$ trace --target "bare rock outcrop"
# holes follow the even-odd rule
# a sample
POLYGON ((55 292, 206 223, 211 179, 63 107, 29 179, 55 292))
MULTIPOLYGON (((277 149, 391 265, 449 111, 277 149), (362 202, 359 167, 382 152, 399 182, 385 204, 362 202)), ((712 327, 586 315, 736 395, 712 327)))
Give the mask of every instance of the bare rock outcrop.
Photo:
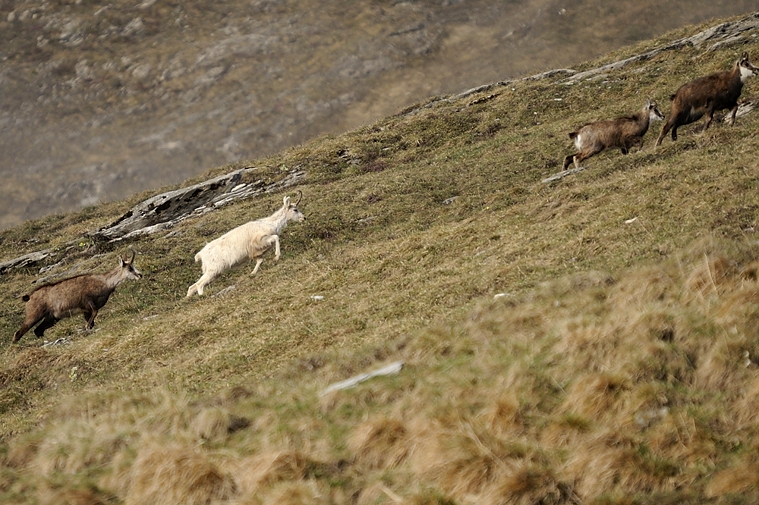
POLYGON ((141 202, 109 225, 89 234, 92 238, 113 241, 154 233, 170 228, 187 218, 204 214, 231 202, 261 194, 280 190, 298 183, 305 177, 305 172, 297 169, 291 171, 281 180, 267 183, 264 179, 257 177, 257 168, 245 167, 195 185, 160 194, 141 202))

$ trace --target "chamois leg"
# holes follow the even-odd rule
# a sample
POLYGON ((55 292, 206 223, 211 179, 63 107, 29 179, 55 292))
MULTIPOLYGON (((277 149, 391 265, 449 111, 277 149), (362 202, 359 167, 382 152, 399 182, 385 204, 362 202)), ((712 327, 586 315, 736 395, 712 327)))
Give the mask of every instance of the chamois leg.
POLYGON ((735 121, 738 108, 738 107, 737 103, 731 110, 731 113, 730 126, 734 126, 735 121))
POLYGON ((259 258, 256 259, 256 264, 251 274, 251 275, 255 275, 259 270, 260 266, 263 261, 263 259, 259 257, 259 258))
POLYGON ((22 327, 14 333, 14 336, 12 342, 14 343, 18 342, 23 335, 28 331, 30 327, 25 326, 27 325, 22 325, 22 327))
POLYGON ((28 314, 24 322, 19 330, 15 332, 13 340, 14 343, 19 341, 22 336, 31 328, 43 319, 44 315, 34 315, 30 318, 28 314))
POLYGON ((707 118, 707 120, 701 132, 705 132, 709 127, 712 122, 713 118, 714 110, 710 110, 706 112, 707 118))
POLYGON ((203 275, 196 284, 196 289, 198 296, 203 296, 204 292, 204 288, 210 281, 210 279, 205 278, 207 274, 203 274, 203 275))
POLYGON ((580 162, 581 162, 599 153, 603 150, 603 146, 598 145, 594 145, 591 149, 577 153, 573 158, 575 168, 579 170, 581 169, 580 162))
POLYGON ((90 330, 94 327, 94 320, 98 313, 97 309, 94 304, 90 303, 88 305, 88 310, 83 311, 83 315, 86 321, 85 329, 90 330))
POLYGON ((198 292, 196 293, 200 296, 202 296, 204 292, 204 287, 212 281, 216 276, 215 272, 207 271, 203 273, 203 274, 197 282, 190 286, 188 290, 187 297, 189 297, 194 293, 198 292))
POLYGON ((199 288, 200 280, 188 287, 188 291, 186 296, 189 297, 196 293, 200 296, 199 288))
POLYGON ((573 161, 574 165, 577 170, 580 170, 581 168, 580 162, 588 158, 593 155, 586 155, 583 153, 578 153, 573 157, 573 161))
POLYGON ((193 284, 188 288, 187 295, 185 296, 190 297, 194 294, 197 293, 197 288, 196 284, 197 283, 193 284))
POLYGON ((275 246, 275 256, 274 261, 277 262, 280 258, 281 253, 280 248, 280 243, 278 235, 273 235, 273 239, 272 240, 275 246))
POLYGON ((628 139, 625 143, 620 149, 622 154, 625 155, 629 154, 630 150, 634 147, 638 146, 639 149, 642 150, 643 142, 641 137, 635 137, 631 139, 628 139))
POLYGON ((672 127, 674 123, 675 125, 675 121, 673 117, 667 120, 663 126, 659 136, 655 144, 655 148, 661 145, 663 139, 672 128, 672 134, 673 142, 677 137, 676 132, 677 126, 673 130, 672 127))
POLYGON ((628 152, 632 147, 636 147, 637 146, 639 150, 643 150, 643 138, 641 137, 635 137, 628 143, 627 148, 628 152))
POLYGON ((567 170, 569 166, 569 165, 573 163, 574 156, 578 155, 580 153, 578 153, 571 155, 567 155, 564 159, 563 166, 563 170, 567 170))
POLYGON ((34 330, 35 335, 39 338, 44 336, 44 332, 55 324, 60 320, 52 316, 48 315, 43 320, 34 330))

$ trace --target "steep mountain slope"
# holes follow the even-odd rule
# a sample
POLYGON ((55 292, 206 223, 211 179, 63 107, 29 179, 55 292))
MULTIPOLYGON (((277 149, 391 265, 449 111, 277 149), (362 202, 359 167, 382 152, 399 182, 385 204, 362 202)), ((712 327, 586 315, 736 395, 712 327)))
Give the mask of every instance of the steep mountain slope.
MULTIPOLYGON (((584 122, 634 112, 651 96, 668 112, 667 96, 690 78, 730 68, 742 52, 759 53, 758 13, 745 21, 755 27, 728 37, 722 28, 686 43, 670 44, 708 28, 691 27, 577 66, 582 72, 652 51, 649 56, 585 74, 557 73, 492 85, 460 96, 437 97, 347 134, 323 137, 256 161, 262 182, 276 182, 302 170, 303 211, 307 222, 285 228, 281 262, 265 261, 257 277, 249 276, 250 264, 227 273, 208 287, 208 297, 186 299, 185 290, 201 273, 191 258, 203 244, 242 222, 271 213, 282 203, 283 191, 228 205, 157 234, 113 242, 97 241, 89 234, 116 219, 152 193, 27 223, 0 233, 0 259, 48 248, 56 254, 36 265, 3 273, 0 331, 8 343, 0 352, 1 500, 5 503, 233 503, 237 504, 376 503, 444 504, 457 503, 754 503, 758 500, 756 389, 759 378, 758 248, 759 114, 749 111, 732 128, 719 121, 703 134, 692 124, 654 151, 651 131, 641 152, 607 152, 588 160, 586 170, 546 184, 572 146, 565 134, 584 122), (38 277, 106 269, 131 247, 144 279, 121 286, 99 316, 95 332, 80 333, 81 320, 63 320, 45 336, 63 343, 44 347, 30 335, 12 346, 8 342, 22 320, 22 296, 38 277), (405 363, 398 375, 374 379, 349 390, 320 394, 332 383, 397 360, 405 363)), ((754 100, 759 80, 749 80, 742 98, 754 100)), ((231 164, 208 172, 203 179, 240 167, 231 164)))
POLYGON ((302 0, 240 2, 176 1, 132 1, 0 0, 0 178, 0 230, 25 220, 123 198, 139 191, 177 183, 221 164, 264 156, 322 134, 342 132, 376 120, 431 95, 460 92, 483 83, 573 64, 632 42, 646 39, 686 23, 747 12, 755 4, 748 0, 725 2, 682 0, 667 3, 543 0, 509 2, 471 1, 397 1, 373 0, 330 2, 302 0))

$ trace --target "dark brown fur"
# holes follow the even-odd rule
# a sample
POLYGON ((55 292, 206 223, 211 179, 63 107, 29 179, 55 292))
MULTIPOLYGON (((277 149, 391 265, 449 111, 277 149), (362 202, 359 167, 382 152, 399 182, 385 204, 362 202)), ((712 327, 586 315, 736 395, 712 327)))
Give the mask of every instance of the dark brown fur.
POLYGON ((731 109, 731 127, 734 123, 738 106, 737 101, 740 96, 745 79, 759 70, 750 63, 748 53, 744 53, 732 69, 728 71, 713 74, 699 78, 683 85, 670 97, 673 102, 669 118, 665 123, 656 142, 656 146, 660 145, 663 139, 670 130, 673 142, 677 139, 677 127, 697 121, 706 114, 707 120, 702 131, 704 131, 710 126, 715 112, 720 110, 731 109), (741 69, 749 75, 741 79, 741 69))
POLYGON ((569 133, 569 138, 574 139, 578 153, 566 156, 563 165, 565 171, 572 162, 578 169, 580 162, 608 148, 620 148, 623 154, 628 154, 630 148, 637 145, 642 149, 643 142, 642 138, 648 130, 652 116, 660 119, 664 117, 659 111, 656 103, 649 100, 639 112, 629 116, 620 117, 612 120, 602 121, 586 124, 576 131, 569 133))
POLYGON ((104 274, 85 274, 41 286, 36 289, 29 295, 23 295, 22 300, 27 302, 25 320, 21 327, 14 335, 13 342, 17 342, 27 331, 41 321, 34 331, 36 337, 42 337, 47 329, 57 323, 60 319, 81 313, 87 322, 86 328, 91 329, 94 325, 94 320, 98 312, 106 303, 118 284, 127 278, 136 279, 142 278, 142 274, 133 267, 134 251, 129 261, 119 258, 120 264, 116 269, 104 274))

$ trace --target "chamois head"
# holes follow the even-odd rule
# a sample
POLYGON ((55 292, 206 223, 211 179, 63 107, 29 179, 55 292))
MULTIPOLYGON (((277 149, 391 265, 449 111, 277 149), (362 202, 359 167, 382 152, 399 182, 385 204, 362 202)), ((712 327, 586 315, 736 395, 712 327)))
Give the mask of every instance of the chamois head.
POLYGON ((741 57, 736 63, 736 65, 739 69, 741 82, 745 82, 748 78, 754 75, 759 72, 759 68, 752 65, 749 60, 749 56, 747 52, 744 52, 741 57))
POLYGON ((648 112, 649 116, 649 121, 656 121, 664 119, 664 115, 659 111, 657 103, 655 101, 648 99, 645 108, 648 112))
POLYGON ((120 277, 123 279, 130 279, 137 280, 142 277, 142 273, 137 270, 133 265, 133 262, 135 258, 135 252, 132 250, 131 258, 128 260, 120 256, 119 258, 121 270, 120 273, 120 277))
POLYGON ((294 203, 290 203, 290 196, 284 196, 283 201, 283 207, 285 210, 285 214, 287 218, 287 221, 300 222, 305 220, 305 216, 301 213, 297 207, 302 198, 302 191, 298 190, 299 194, 298 200, 294 203))

